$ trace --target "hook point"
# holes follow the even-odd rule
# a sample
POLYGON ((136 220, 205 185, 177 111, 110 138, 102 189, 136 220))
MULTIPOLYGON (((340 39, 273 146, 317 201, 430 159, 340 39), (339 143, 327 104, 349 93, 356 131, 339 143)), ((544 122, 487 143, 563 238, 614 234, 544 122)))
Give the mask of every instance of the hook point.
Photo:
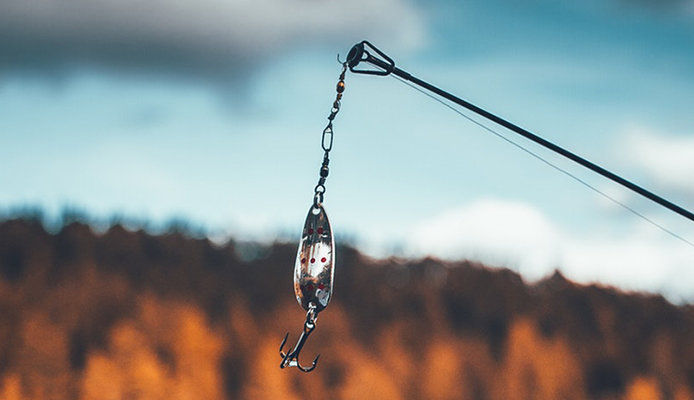
POLYGON ((316 366, 320 356, 319 353, 315 358, 311 366, 307 368, 303 366, 299 363, 299 355, 308 337, 315 327, 315 323, 316 317, 314 312, 315 306, 312 306, 307 313, 306 321, 302 332, 296 344, 293 349, 285 354, 283 348, 288 338, 288 333, 286 334, 280 346, 279 353, 282 358, 280 365, 281 370, 286 367, 295 367, 304 372, 311 372, 316 366))
POLYGON ((286 358, 286 354, 282 351, 284 346, 286 343, 288 338, 289 332, 287 332, 280 345, 279 351, 280 355, 284 358, 286 358))

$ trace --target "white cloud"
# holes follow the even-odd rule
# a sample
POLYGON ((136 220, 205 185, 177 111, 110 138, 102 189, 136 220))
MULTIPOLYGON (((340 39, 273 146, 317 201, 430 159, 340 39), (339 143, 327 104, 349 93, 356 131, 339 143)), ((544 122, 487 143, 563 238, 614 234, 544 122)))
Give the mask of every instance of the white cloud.
POLYGON ((173 70, 206 75, 230 75, 254 65, 277 52, 292 52, 305 46, 324 44, 341 47, 335 49, 345 52, 358 40, 369 37, 381 44, 401 48, 417 47, 424 39, 424 25, 419 12, 406 0, 307 1, 303 0, 148 0, 75 0, 65 1, 43 0, 5 0, 0 3, 0 51, 3 55, 0 67, 25 67, 28 63, 38 69, 62 68, 81 63, 92 63, 116 67, 157 68, 156 72, 173 70))
MULTIPOLYGON (((444 213, 416 225, 406 241, 414 256, 431 255, 445 259, 471 259, 497 266, 503 265, 519 271, 526 279, 536 280, 551 273, 557 267, 569 278, 585 283, 598 282, 613 285, 628 290, 643 290, 663 293, 673 301, 694 300, 694 248, 668 235, 643 221, 637 220, 628 232, 620 235, 596 230, 582 235, 560 227, 530 205, 495 199, 484 199, 444 213)), ((694 231, 683 232, 685 237, 694 237, 694 231)))
POLYGON ((418 254, 430 254, 449 259, 469 257, 494 265, 506 265, 516 267, 527 276, 531 278, 539 278, 558 263, 559 234, 548 220, 541 213, 526 204, 490 199, 484 199, 456 209, 445 212, 418 225, 410 235, 408 247, 418 254))
POLYGON ((662 235, 650 226, 648 229, 636 230, 625 237, 613 237, 599 234, 593 237, 574 237, 566 240, 563 246, 563 256, 562 269, 571 277, 582 282, 605 282, 621 288, 633 290, 644 290, 663 293, 675 301, 683 300, 694 301, 694 248, 676 239, 662 235))
POLYGON ((625 148, 624 152, 631 155, 629 162, 637 166, 661 183, 689 195, 694 195, 694 135, 684 136, 665 135, 654 131, 639 127, 632 127, 625 136, 625 148))

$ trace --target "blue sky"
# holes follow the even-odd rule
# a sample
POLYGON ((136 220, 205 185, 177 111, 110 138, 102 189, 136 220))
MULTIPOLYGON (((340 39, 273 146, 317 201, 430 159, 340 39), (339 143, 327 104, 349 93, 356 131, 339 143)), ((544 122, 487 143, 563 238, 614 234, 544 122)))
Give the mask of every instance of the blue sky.
MULTIPOLYGON (((689 209, 694 208, 694 4, 690 1, 533 1, 415 2, 400 0, 308 3, 288 0, 183 2, 158 0, 143 6, 135 1, 75 1, 68 4, 11 0, 0 5, 0 177, 0 207, 6 210, 26 204, 37 205, 56 215, 65 206, 81 207, 99 219, 120 214, 161 223, 178 216, 204 226, 217 237, 270 240, 279 234, 294 239, 303 223, 321 162, 320 137, 332 101, 339 68, 334 56, 366 38, 390 54, 401 68, 492 111, 660 193, 689 209)), ((694 249, 610 203, 392 78, 348 75, 342 109, 335 123, 335 141, 325 203, 336 232, 371 254, 475 259, 520 271, 530 281, 560 269, 571 278, 660 292, 677 301, 694 299, 694 249)), ((518 138, 518 141, 692 241, 694 225, 518 138)))

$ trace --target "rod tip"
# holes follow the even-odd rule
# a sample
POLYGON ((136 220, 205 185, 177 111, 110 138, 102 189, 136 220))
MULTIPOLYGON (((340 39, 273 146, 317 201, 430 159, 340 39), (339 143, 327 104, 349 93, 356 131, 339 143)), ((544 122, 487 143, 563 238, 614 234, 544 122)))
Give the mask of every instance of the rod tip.
POLYGON ((346 62, 350 68, 354 67, 360 63, 364 50, 364 42, 361 42, 354 45, 349 51, 347 55, 346 62))

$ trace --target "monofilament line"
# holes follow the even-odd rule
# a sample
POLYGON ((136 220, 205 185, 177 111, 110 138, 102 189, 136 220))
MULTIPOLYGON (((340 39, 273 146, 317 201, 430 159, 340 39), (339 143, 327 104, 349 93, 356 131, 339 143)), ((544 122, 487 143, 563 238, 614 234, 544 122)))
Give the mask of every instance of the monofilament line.
POLYGON ((395 75, 390 75, 391 77, 412 88, 443 105, 469 121, 502 140, 526 153, 552 168, 558 171, 605 198, 621 207, 673 237, 678 239, 694 248, 694 243, 651 219, 640 212, 602 191, 596 187, 565 169, 555 164, 517 142, 509 138, 490 127, 482 123, 467 115, 460 110, 449 103, 431 94, 411 83, 395 75))

